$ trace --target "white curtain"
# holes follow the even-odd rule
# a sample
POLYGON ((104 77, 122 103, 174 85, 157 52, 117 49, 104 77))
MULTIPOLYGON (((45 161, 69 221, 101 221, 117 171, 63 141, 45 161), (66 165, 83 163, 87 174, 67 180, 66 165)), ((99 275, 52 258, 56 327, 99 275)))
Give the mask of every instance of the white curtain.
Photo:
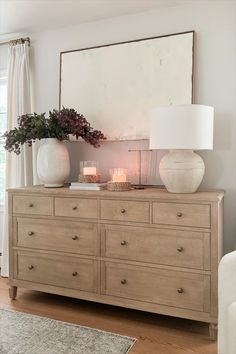
MULTIPOLYGON (((29 48, 28 43, 9 45, 8 70, 7 119, 8 119, 7 130, 17 127, 17 120, 20 115, 28 113, 31 113, 30 82, 29 53, 29 48)), ((6 188, 23 187, 33 185, 34 180, 33 171, 35 171, 35 155, 30 147, 24 146, 21 150, 21 154, 17 156, 15 153, 7 153, 6 164, 6 188)), ((8 211, 7 192, 6 197, 4 211, 3 234, 1 276, 9 276, 8 236, 8 211)))

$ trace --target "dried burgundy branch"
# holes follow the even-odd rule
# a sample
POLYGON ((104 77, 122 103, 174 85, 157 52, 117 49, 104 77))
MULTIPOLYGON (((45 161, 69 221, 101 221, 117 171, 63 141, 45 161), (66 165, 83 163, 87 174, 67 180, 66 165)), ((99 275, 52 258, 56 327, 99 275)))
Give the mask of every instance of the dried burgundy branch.
POLYGON ((61 141, 64 140, 69 140, 69 135, 75 136, 78 140, 79 136, 86 142, 97 148, 100 146, 100 141, 107 139, 100 130, 93 129, 90 124, 83 115, 72 109, 64 108, 61 110, 54 110, 49 112, 49 117, 45 118, 45 113, 39 114, 27 114, 23 115, 18 118, 18 127, 4 133, 3 137, 5 138, 5 149, 10 152, 15 152, 16 154, 20 154, 22 145, 25 144, 32 147, 32 143, 37 139, 50 138, 56 138, 61 141))

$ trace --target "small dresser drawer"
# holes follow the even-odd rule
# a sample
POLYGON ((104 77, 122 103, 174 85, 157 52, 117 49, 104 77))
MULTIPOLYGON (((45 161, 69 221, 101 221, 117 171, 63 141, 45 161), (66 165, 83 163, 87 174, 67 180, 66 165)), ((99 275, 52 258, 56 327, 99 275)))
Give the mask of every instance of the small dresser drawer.
POLYGON ((97 255, 98 244, 97 237, 97 225, 92 223, 73 222, 49 220, 17 218, 17 238, 16 245, 22 247, 26 247, 38 249, 68 252, 91 255, 97 255))
POLYGON ((73 289, 92 292, 97 292, 97 263, 95 260, 75 258, 75 257, 60 256, 33 252, 18 251, 18 254, 15 255, 17 262, 17 267, 15 276, 17 279, 29 281, 36 283, 51 285, 73 289))
POLYGON ((101 200, 101 219, 109 220, 138 222, 145 223, 149 223, 150 215, 149 206, 149 202, 141 201, 137 201, 115 200, 101 200))
POLYGON ((201 232, 184 231, 138 227, 111 225, 104 225, 102 233, 102 256, 112 258, 137 261, 190 268, 195 269, 210 269, 210 234, 201 232))
POLYGON ((129 265, 125 265, 117 263, 108 262, 104 262, 103 265, 104 270, 103 275, 104 276, 102 292, 107 295, 159 304, 200 311, 209 311, 209 301, 210 281, 209 276, 205 276, 201 274, 188 273, 177 271, 172 271, 153 268, 129 265))
POLYGON ((98 203, 96 199, 91 199, 71 198, 55 198, 55 216, 75 217, 80 218, 94 218, 94 219, 98 217, 98 203))
POLYGON ((31 215, 53 215, 53 199, 52 197, 40 196, 32 196, 14 195, 13 200, 13 213, 17 213, 31 215))
POLYGON ((173 203, 155 202, 153 204, 153 223, 160 224, 171 225, 199 227, 209 228, 211 223, 210 222, 210 205, 196 204, 173 203))

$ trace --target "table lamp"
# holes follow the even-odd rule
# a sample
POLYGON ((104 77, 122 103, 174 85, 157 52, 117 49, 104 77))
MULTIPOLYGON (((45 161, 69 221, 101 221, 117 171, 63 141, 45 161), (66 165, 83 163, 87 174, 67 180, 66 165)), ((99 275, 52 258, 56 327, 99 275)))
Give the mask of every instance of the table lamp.
POLYGON ((160 160, 159 170, 160 176, 165 186, 169 192, 176 193, 192 193, 197 190, 203 178, 205 170, 205 166, 201 157, 192 150, 204 150, 213 149, 213 119, 214 111, 213 107, 202 105, 190 104, 188 105, 182 105, 158 107, 152 110, 150 120, 150 149, 166 149, 171 150, 160 160))

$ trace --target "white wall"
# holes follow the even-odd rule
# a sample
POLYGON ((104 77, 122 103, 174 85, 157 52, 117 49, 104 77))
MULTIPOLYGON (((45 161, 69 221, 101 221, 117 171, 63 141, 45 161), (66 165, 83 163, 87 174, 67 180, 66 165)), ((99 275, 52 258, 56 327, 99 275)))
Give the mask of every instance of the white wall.
POLYGON ((7 66, 7 62, 8 48, 7 46, 0 46, 0 70, 6 70, 7 66))
MULTIPOLYGON (((196 30, 196 60, 195 83, 195 102, 215 106, 215 138, 214 151, 202 152, 206 165, 206 173, 202 187, 214 189, 226 189, 225 206, 225 252, 233 249, 236 235, 236 220, 235 216, 236 204, 236 131, 235 104, 236 93, 235 86, 235 67, 236 63, 235 52, 235 21, 236 5, 235 1, 209 1, 205 0, 176 7, 171 7, 135 15, 116 18, 48 32, 43 32, 32 35, 32 57, 34 64, 33 72, 35 84, 34 88, 35 110, 40 113, 58 107, 59 87, 59 55, 60 51, 75 49, 135 39, 192 30, 196 30)), ((130 165, 134 159, 134 155, 129 155, 127 149, 139 146, 148 147, 147 142, 112 143, 106 142, 100 150, 96 151, 82 143, 74 143, 70 145, 70 150, 72 165, 72 172, 71 179, 75 179, 78 171, 78 161, 93 156, 101 162, 103 170, 107 170, 111 165, 130 165)), ((157 164, 163 152, 158 152, 156 162, 157 164)))

